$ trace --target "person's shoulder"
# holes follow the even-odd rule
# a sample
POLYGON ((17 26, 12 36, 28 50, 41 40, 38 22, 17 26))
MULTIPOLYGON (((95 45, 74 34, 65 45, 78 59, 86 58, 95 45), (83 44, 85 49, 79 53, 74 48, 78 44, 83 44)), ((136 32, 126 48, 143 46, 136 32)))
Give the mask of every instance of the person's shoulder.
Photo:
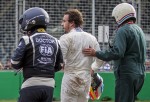
POLYGON ((57 38, 54 36, 48 33, 42 33, 42 35, 46 36, 41 39, 45 39, 49 40, 48 39, 52 41, 50 42, 56 42, 57 43, 58 42, 58 38, 57 38))
POLYGON ((128 31, 130 28, 128 24, 124 24, 124 25, 118 28, 117 31, 118 33, 122 33, 128 31))
POLYGON ((130 35, 129 31, 130 32, 132 32, 136 29, 135 28, 139 27, 135 24, 126 24, 118 28, 117 33, 117 34, 126 35, 130 35))
POLYGON ((52 38, 57 39, 56 37, 48 33, 43 33, 43 34, 52 38))
POLYGON ((132 25, 138 29, 142 30, 142 28, 138 25, 136 24, 134 24, 132 25))
POLYGON ((116 35, 121 35, 123 38, 123 34, 124 35, 128 34, 129 28, 125 26, 121 26, 123 27, 119 27, 116 32, 116 35))
POLYGON ((88 32, 84 32, 85 37, 89 37, 88 38, 92 40, 90 41, 97 42, 97 40, 95 36, 88 32))
POLYGON ((82 32, 88 36, 94 36, 90 33, 85 31, 82 32))
POLYGON ((70 34, 66 33, 62 35, 61 34, 60 38, 65 37, 69 35, 70 34))
POLYGON ((95 39, 96 37, 90 33, 86 32, 85 32, 87 35, 88 36, 95 39))
POLYGON ((59 39, 61 40, 65 40, 71 38, 72 34, 70 33, 66 33, 62 35, 62 37, 61 35, 59 39))
POLYGON ((123 24, 125 25, 121 26, 119 30, 130 30, 130 29, 134 27, 132 26, 136 27, 137 26, 138 28, 138 25, 136 24, 123 24))
POLYGON ((23 40, 27 46, 28 42, 29 44, 29 36, 25 35, 21 37, 20 40, 21 42, 23 40))
POLYGON ((120 27, 121 28, 117 30, 122 31, 130 31, 131 30, 132 31, 134 29, 142 29, 136 24, 125 24, 124 26, 120 27))
POLYGON ((29 39, 29 36, 25 35, 20 38, 24 39, 29 39))

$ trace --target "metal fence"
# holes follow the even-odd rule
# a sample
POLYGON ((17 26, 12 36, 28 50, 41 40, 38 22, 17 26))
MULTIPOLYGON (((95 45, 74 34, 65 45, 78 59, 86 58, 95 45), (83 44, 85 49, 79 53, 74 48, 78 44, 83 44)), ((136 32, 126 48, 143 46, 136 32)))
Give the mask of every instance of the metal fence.
MULTIPOLYGON (((58 38, 63 34, 63 30, 60 24, 63 16, 64 11, 71 8, 76 8, 80 10, 83 14, 84 20, 83 29, 86 31, 91 33, 98 38, 98 26, 109 26, 109 39, 112 39, 114 35, 113 34, 114 29, 115 31, 116 25, 116 24, 112 18, 111 15, 113 8, 119 3, 124 2, 128 2, 132 4, 133 4, 137 11, 137 18, 138 16, 137 22, 143 29, 146 35, 147 41, 147 62, 150 58, 150 49, 149 51, 150 45, 150 0, 0 0, 0 60, 4 66, 8 66, 9 65, 9 61, 14 49, 15 49, 18 43, 19 39, 22 35, 19 31, 19 27, 18 22, 19 16, 27 9, 31 7, 41 7, 45 9, 48 13, 50 17, 50 25, 47 30, 48 32, 49 33, 58 38)), ((100 45, 102 49, 104 49, 108 48, 108 43, 106 42, 100 42, 100 45)))

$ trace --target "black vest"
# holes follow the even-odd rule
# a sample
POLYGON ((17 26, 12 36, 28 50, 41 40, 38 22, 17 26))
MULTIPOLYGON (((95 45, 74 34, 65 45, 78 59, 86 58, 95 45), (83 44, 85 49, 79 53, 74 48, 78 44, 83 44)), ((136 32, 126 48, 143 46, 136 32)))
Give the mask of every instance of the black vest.
POLYGON ((29 37, 29 42, 26 46, 24 57, 22 63, 23 61, 23 74, 25 81, 27 78, 34 77, 46 77, 53 78, 54 76, 55 71, 54 67, 55 67, 56 60, 58 49, 58 43, 57 39, 46 33, 36 33, 29 37))

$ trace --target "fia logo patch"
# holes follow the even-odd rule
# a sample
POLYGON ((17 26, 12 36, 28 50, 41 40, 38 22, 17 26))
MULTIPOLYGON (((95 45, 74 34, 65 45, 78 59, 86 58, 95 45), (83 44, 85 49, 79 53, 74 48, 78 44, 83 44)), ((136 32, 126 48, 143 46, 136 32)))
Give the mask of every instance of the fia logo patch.
POLYGON ((54 51, 54 48, 49 44, 44 44, 40 45, 39 49, 40 53, 44 56, 49 56, 53 55, 54 51))

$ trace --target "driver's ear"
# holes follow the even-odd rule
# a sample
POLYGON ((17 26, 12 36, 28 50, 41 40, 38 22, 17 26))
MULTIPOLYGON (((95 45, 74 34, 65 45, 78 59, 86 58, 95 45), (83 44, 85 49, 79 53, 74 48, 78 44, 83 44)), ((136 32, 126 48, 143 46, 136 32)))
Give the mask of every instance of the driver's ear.
POLYGON ((75 22, 73 21, 68 23, 72 24, 71 25, 71 27, 76 27, 75 22))

